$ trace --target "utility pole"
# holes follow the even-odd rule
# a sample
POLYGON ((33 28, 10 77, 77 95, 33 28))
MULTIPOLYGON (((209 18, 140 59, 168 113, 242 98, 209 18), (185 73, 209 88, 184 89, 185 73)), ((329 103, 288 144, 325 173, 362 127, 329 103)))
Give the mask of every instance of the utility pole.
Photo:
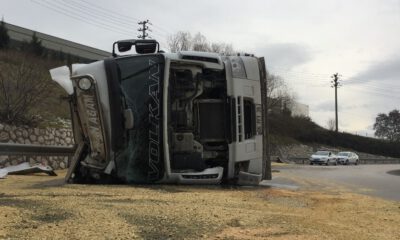
POLYGON ((137 30, 142 33, 140 34, 142 35, 138 35, 137 37, 142 39, 146 39, 146 37, 149 37, 148 33, 146 33, 146 31, 150 31, 151 33, 151 28, 150 30, 148 26, 147 25, 147 24, 152 25, 149 21, 150 20, 147 20, 143 21, 137 23, 140 25, 142 26, 137 30))
POLYGON ((336 73, 331 76, 331 77, 333 80, 331 81, 332 85, 330 86, 335 88, 335 120, 336 130, 335 128, 336 134, 338 131, 338 109, 337 92, 337 88, 341 86, 339 80, 340 75, 337 73, 336 73))

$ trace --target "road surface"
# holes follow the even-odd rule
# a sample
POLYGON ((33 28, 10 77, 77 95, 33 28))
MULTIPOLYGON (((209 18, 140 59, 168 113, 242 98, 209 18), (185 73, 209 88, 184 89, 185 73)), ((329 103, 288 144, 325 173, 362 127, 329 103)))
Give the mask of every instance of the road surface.
POLYGON ((377 196, 389 200, 400 201, 400 164, 368 165, 360 165, 356 166, 352 165, 346 166, 321 166, 297 165, 278 165, 273 168, 280 171, 280 173, 276 174, 272 182, 280 184, 286 184, 289 186, 298 186, 301 190, 301 188, 309 190, 316 189, 321 189, 329 187, 334 191, 338 188, 346 188, 353 192, 377 196), (312 180, 312 184, 308 183, 312 180))

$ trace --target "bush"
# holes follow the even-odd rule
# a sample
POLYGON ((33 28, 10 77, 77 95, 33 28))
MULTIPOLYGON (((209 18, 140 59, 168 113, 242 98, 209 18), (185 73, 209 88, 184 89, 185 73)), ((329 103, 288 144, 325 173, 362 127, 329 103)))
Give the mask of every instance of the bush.
MULTIPOLYGON (((58 104, 50 108, 44 103, 47 101, 54 103, 54 99, 59 99, 60 89, 56 84, 51 81, 49 73, 50 68, 61 65, 60 62, 51 61, 33 56, 33 55, 13 50, 0 51, 0 121, 10 124, 19 125, 27 125, 34 126, 45 119, 44 113, 58 108, 63 111, 69 112, 65 104, 58 104)), ((54 118, 59 114, 53 114, 54 118)))

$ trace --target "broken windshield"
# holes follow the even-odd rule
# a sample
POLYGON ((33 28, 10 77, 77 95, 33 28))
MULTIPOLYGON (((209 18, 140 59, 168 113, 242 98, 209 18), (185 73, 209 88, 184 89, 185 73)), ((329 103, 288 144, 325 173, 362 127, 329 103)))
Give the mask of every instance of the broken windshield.
POLYGON ((117 170, 119 177, 131 183, 147 183, 156 181, 161 179, 164 173, 164 167, 162 141, 162 92, 164 64, 164 57, 161 55, 142 55, 116 59, 120 74, 121 91, 125 99, 126 107, 132 109, 134 120, 134 125, 133 129, 128 130, 128 139, 123 148, 117 152, 116 160, 117 170))

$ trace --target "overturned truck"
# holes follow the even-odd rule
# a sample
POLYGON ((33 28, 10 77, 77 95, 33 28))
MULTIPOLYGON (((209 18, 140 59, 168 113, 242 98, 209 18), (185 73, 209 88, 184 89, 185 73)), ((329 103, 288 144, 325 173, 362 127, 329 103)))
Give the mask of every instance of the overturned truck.
POLYGON ((216 184, 222 182, 238 182, 244 184, 257 184, 261 181, 265 167, 265 141, 263 145, 263 127, 265 108, 262 90, 265 79, 265 66, 263 58, 257 58, 253 56, 230 56, 222 57, 218 54, 210 53, 184 51, 176 53, 166 53, 159 51, 159 44, 153 40, 125 40, 114 43, 112 58, 88 64, 73 64, 71 69, 65 66, 50 70, 53 80, 59 83, 69 94, 74 135, 77 146, 75 154, 70 164, 66 180, 73 183, 157 183, 216 184), (137 54, 123 55, 114 54, 117 47, 119 53, 129 51, 134 45, 137 54))

